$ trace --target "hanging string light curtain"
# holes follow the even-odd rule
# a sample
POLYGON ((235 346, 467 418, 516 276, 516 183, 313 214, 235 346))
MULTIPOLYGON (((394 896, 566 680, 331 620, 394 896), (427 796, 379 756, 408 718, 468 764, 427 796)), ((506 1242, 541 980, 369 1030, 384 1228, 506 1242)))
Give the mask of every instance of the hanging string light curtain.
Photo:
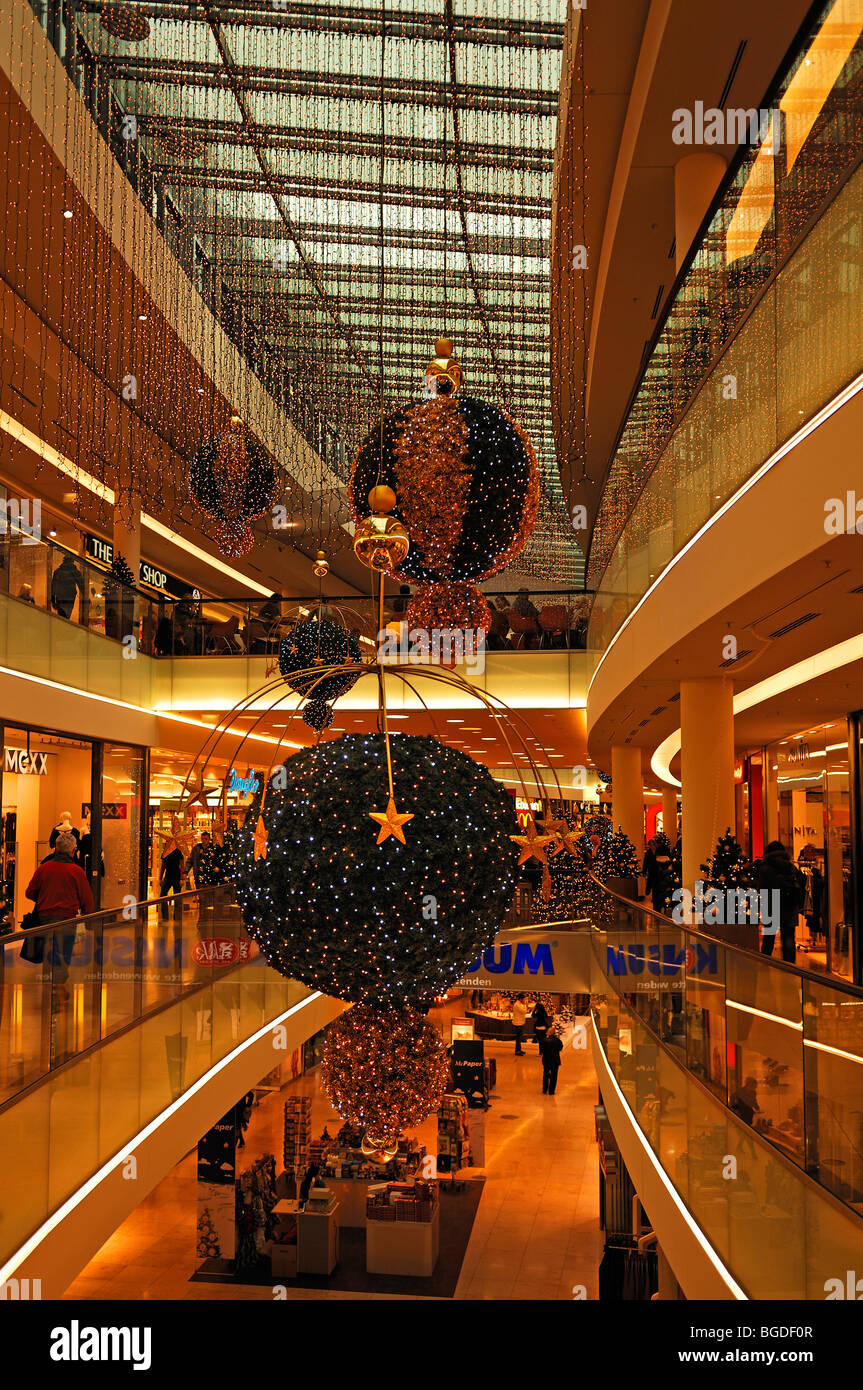
MULTIPOLYGON (((72 374, 61 390, 60 421, 73 432, 70 452, 96 478, 116 478, 120 456, 132 489, 177 517, 194 516, 175 464, 223 429, 234 410, 277 458, 291 509, 329 553, 348 543, 343 490, 357 448, 378 412, 382 356, 388 409, 414 396, 448 296, 448 325, 479 397, 504 405, 535 441, 543 480, 540 535, 518 567, 548 580, 572 581, 579 563, 558 480, 548 409, 548 284, 551 178, 565 0, 491 0, 480 8, 457 0, 430 0, 415 10, 388 4, 386 72, 381 86, 379 15, 370 7, 248 0, 239 8, 218 1, 76 0, 61 11, 66 69, 111 146, 122 176, 109 199, 116 237, 70 244, 68 229, 52 225, 44 263, 45 303, 61 288, 56 328, 104 386, 105 403, 83 415, 72 374), (189 280, 225 334, 211 334, 204 371, 177 339, 175 325, 197 323, 189 301, 189 280), (302 436, 296 443, 261 438, 268 403, 287 416, 302 436), (128 288, 128 311, 117 289, 132 263, 149 301, 128 288), (378 303, 382 282, 386 295, 382 355, 378 303), (378 172, 384 123, 386 132, 382 199, 378 172), (136 377, 136 398, 121 395, 126 375, 136 377), (378 243, 382 211, 386 261, 378 243)), ((65 133, 69 163, 93 166, 93 128, 69 116, 65 133)), ((10 263, 31 188, 24 182, 3 233, 10 263)), ((45 79, 33 56, 21 52, 35 79, 45 79)))

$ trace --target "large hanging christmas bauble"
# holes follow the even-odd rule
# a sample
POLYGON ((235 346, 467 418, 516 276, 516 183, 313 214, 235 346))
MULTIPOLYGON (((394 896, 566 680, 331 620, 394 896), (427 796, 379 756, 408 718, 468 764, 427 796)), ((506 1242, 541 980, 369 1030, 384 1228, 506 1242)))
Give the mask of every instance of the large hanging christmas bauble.
POLYGON ((399 814, 412 817, 401 826, 404 842, 393 832, 377 844, 371 812, 384 813, 389 799, 384 735, 347 735, 291 756, 267 789, 261 812, 267 836, 266 857, 254 858, 258 806, 254 806, 238 838, 234 884, 249 932, 274 968, 342 1000, 388 1006, 435 999, 493 940, 514 891, 517 851, 509 836, 518 833, 513 800, 481 764, 427 736, 390 735, 394 791, 399 814))
POLYGON ((273 462, 264 449, 251 438, 239 417, 233 416, 227 433, 202 444, 190 464, 189 484, 192 497, 207 515, 219 523, 216 539, 222 553, 235 557, 246 555, 255 543, 249 522, 265 515, 270 508, 275 486, 275 470, 273 462))
POLYGON ((436 1110, 447 1087, 448 1063, 442 1035, 419 1012, 411 1008, 381 1010, 359 1004, 340 1016, 328 1029, 322 1063, 323 1088, 340 1116, 364 1132, 368 1150, 391 1148, 405 1129, 420 1123, 436 1110))
POLYGON ((333 723, 332 701, 352 688, 361 673, 341 672, 323 677, 308 669, 361 661, 361 650, 355 636, 329 620, 315 617, 299 623, 282 639, 279 651, 279 668, 289 687, 297 693, 310 696, 302 717, 307 726, 319 731, 333 723), (292 674, 299 671, 304 672, 301 677, 292 674))
POLYGON ((396 412, 371 430, 356 457, 350 485, 350 505, 357 524, 366 518, 368 492, 377 485, 392 488, 397 500, 391 516, 403 523, 411 540, 406 556, 389 571, 397 580, 422 585, 407 616, 409 624, 426 628, 489 627, 488 607, 472 585, 506 568, 522 550, 534 527, 539 498, 539 473, 534 449, 522 428, 498 408, 470 396, 439 395, 396 412))

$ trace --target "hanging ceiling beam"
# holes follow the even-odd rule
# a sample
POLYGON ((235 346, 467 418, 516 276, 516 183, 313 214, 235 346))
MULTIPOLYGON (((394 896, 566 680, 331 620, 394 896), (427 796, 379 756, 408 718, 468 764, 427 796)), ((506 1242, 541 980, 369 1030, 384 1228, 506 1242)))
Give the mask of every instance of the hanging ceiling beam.
MULTIPOLYGON (((324 71, 287 71, 283 68, 237 65, 234 76, 242 91, 274 91, 277 95, 349 100, 370 104, 378 98, 380 87, 379 77, 356 74, 346 75, 324 71)), ((100 68, 109 78, 151 85, 155 83, 230 90, 232 84, 222 63, 131 54, 102 54, 93 55, 100 68)), ((510 86, 459 84, 459 101, 461 109, 555 117, 557 112, 557 94, 551 89, 540 89, 520 95, 510 86)), ((446 109, 448 98, 440 83, 413 78, 390 77, 384 82, 387 103, 446 109)))
MULTIPOLYGON (((380 35, 380 22, 365 9, 344 5, 321 6, 294 0, 217 0, 212 6, 216 20, 224 26, 237 25, 375 37, 380 35)), ((454 30, 459 42, 472 45, 557 51, 562 49, 563 25, 548 21, 477 16, 457 16, 454 30)), ((424 41, 442 40, 442 15, 434 11, 415 11, 395 8, 387 12, 387 35, 394 38, 407 38, 424 41)), ((142 0, 141 6, 148 18, 190 22, 203 19, 201 6, 193 0, 162 0, 158 3, 142 0)), ((99 14, 105 0, 72 0, 69 9, 84 13, 99 14)))

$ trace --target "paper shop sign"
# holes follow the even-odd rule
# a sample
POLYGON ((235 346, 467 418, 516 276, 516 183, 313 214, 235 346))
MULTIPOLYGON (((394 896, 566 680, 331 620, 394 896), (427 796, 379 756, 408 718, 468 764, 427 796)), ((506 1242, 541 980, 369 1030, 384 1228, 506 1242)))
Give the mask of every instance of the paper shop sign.
POLYGON ((213 937, 204 937, 193 944, 191 955, 192 963, 196 965, 211 966, 225 966, 250 959, 252 942, 248 940, 236 940, 231 938, 213 937))
POLYGON ((591 953, 589 924, 585 921, 581 930, 557 930, 547 927, 512 929, 499 934, 492 946, 470 965, 456 984, 463 988, 518 990, 529 992, 536 990, 561 993, 590 991, 590 963, 591 953))
POLYGON ((47 776, 47 754, 40 752, 29 752, 23 749, 5 747, 4 752, 4 769, 6 773, 11 773, 40 776, 47 776))
POLYGON ((668 942, 663 943, 649 942, 643 938, 606 945, 606 973, 608 978, 619 982, 619 987, 626 992, 651 992, 682 989, 685 976, 696 976, 707 979, 718 976, 718 947, 714 944, 705 946, 698 942, 693 946, 668 942))

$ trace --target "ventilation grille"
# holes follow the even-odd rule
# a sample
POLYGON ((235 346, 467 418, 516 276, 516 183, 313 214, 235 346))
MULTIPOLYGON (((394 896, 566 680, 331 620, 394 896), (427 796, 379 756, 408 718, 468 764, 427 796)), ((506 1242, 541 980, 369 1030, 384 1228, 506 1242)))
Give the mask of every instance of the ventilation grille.
POLYGON ((778 638, 785 635, 818 617, 822 615, 818 613, 810 612, 792 621, 769 634, 769 638, 778 638))
POLYGON ((752 653, 752 649, 744 649, 739 651, 735 657, 731 657, 720 663, 720 669, 728 667, 735 664, 752 653))
POLYGON ((651 717, 655 717, 665 711, 666 705, 660 705, 654 709, 651 713, 651 717))
POLYGON ((665 289, 664 283, 658 287, 657 293, 651 313, 651 320, 655 320, 659 311, 662 301, 662 299, 665 289))
POLYGON ((863 585, 861 585, 848 592, 855 594, 863 594, 863 585))
POLYGON ((669 704, 677 702, 680 700, 680 693, 679 691, 668 697, 667 703, 669 704))

